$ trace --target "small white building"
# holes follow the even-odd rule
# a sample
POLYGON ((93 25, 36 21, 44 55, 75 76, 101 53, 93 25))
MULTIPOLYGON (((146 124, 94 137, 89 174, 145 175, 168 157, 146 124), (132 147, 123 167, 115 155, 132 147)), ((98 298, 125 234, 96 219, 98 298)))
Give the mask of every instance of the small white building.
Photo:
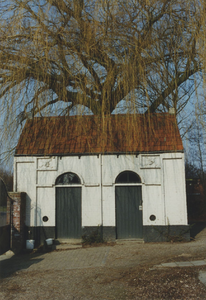
POLYGON ((182 143, 174 114, 153 114, 149 116, 139 115, 114 115, 100 119, 94 116, 81 116, 36 118, 27 121, 21 134, 14 159, 14 191, 27 193, 26 224, 30 237, 40 243, 47 238, 65 239, 80 238, 84 234, 89 234, 100 227, 106 240, 125 239, 142 239, 146 241, 166 241, 172 236, 182 236, 189 240, 189 229, 187 218, 185 183, 184 156, 182 143))

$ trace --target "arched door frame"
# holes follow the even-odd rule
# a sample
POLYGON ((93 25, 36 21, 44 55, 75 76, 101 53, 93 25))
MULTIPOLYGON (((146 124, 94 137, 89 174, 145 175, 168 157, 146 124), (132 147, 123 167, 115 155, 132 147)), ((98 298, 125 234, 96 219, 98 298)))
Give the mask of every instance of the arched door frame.
POLYGON ((115 212, 116 234, 117 238, 143 238, 142 203, 142 181, 140 176, 135 172, 130 170, 121 171, 117 176, 115 180, 115 212), (124 182, 125 181, 120 181, 127 177, 128 177, 128 180, 124 182), (124 200, 125 194, 128 199, 124 200))
POLYGON ((56 239, 75 239, 81 238, 82 218, 82 186, 81 179, 76 173, 72 172, 64 172, 57 177, 55 181, 55 192, 56 214, 56 239), (69 181, 69 176, 74 176, 74 182, 67 182, 66 181, 69 181), (61 182, 65 180, 65 183, 61 182))
POLYGON ((53 186, 58 187, 56 186, 61 187, 69 187, 74 186, 72 187, 78 186, 82 186, 84 185, 84 181, 81 175, 76 172, 70 171, 66 171, 68 172, 64 172, 59 174, 58 175, 55 179, 53 185, 53 186), (79 178, 80 182, 81 183, 75 184, 71 183, 67 184, 61 184, 63 185, 57 184, 57 179, 63 175, 70 173, 74 174, 79 178))

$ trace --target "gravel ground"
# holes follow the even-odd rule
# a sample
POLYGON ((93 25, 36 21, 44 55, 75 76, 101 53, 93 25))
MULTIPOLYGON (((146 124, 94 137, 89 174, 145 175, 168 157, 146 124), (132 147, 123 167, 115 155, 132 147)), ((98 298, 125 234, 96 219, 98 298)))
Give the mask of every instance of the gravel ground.
MULTIPOLYGON (((206 259, 206 228, 196 237, 196 241, 188 243, 162 243, 138 244, 135 242, 123 242, 109 247, 101 246, 100 253, 104 252, 102 248, 104 247, 110 250, 104 250, 107 255, 104 264, 90 267, 84 267, 72 269, 61 267, 61 269, 55 268, 55 264, 51 264, 50 267, 38 268, 41 264, 43 259, 51 259, 61 257, 61 252, 56 252, 35 256, 34 254, 17 257, 15 262, 11 267, 11 259, 1 265, 5 268, 11 268, 3 271, 0 283, 0 299, 109 299, 206 299, 206 287, 199 281, 198 276, 200 271, 206 271, 206 266, 197 267, 157 268, 153 266, 162 263, 176 261, 188 261, 206 259), (32 269, 28 259, 33 259, 34 257, 39 259, 36 265, 36 269, 32 269)), ((85 249, 78 249, 72 251, 82 251, 82 253, 94 252, 94 248, 90 248, 85 252, 85 249)))

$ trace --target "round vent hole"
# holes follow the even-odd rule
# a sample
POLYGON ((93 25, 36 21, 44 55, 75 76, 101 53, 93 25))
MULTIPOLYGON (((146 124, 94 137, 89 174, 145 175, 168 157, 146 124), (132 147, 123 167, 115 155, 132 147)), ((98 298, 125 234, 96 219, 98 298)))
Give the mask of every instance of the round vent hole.
POLYGON ((156 216, 155 215, 151 215, 150 218, 151 221, 155 221, 156 220, 156 216))
POLYGON ((46 216, 45 216, 42 218, 43 222, 46 222, 50 219, 46 216))

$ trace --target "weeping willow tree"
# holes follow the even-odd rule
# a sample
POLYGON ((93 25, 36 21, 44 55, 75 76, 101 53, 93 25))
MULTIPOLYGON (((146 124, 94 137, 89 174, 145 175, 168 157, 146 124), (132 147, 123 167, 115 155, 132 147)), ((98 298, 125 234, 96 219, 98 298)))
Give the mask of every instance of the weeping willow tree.
POLYGON ((15 130, 25 119, 37 116, 54 115, 68 115, 79 109, 101 116, 109 115, 122 109, 126 112, 125 105, 130 112, 146 114, 162 111, 167 112, 171 106, 177 115, 183 110, 202 79, 201 75, 200 38, 203 28, 205 6, 198 0, 127 0, 5 0, 1 0, 0 9, 0 93, 2 125, 10 131, 6 133, 11 135, 14 131, 11 127, 14 123, 15 130))

